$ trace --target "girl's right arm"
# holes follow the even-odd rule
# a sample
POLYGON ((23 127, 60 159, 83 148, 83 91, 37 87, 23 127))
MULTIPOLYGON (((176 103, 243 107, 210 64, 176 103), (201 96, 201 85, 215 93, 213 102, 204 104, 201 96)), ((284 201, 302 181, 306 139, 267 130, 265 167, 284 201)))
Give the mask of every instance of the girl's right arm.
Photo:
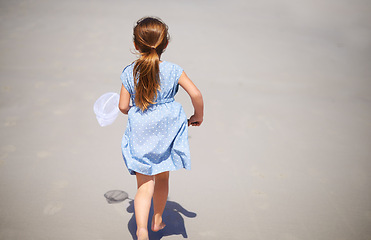
POLYGON ((203 120, 203 115, 204 115, 203 111, 204 105, 202 95, 200 91, 188 77, 184 71, 183 72, 178 81, 179 85, 187 92, 191 99, 194 109, 194 113, 190 118, 188 122, 188 125, 196 126, 200 126, 202 124, 203 120))

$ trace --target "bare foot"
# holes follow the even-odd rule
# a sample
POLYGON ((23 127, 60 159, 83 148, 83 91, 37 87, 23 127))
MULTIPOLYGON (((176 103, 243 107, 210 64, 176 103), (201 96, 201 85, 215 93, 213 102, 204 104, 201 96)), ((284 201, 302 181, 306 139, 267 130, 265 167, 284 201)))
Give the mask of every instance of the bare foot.
POLYGON ((137 239, 140 240, 149 240, 148 233, 147 229, 143 228, 139 228, 137 231, 137 239))
POLYGON ((154 221, 153 219, 151 229, 153 232, 157 232, 163 229, 166 225, 166 224, 162 222, 159 224, 158 225, 154 223, 154 221))

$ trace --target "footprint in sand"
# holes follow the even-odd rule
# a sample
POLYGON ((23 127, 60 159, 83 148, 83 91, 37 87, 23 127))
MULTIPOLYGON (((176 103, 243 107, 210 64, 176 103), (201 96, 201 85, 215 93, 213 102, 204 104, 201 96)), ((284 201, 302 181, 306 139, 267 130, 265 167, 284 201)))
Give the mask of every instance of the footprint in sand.
POLYGON ((12 90, 11 87, 7 86, 2 86, 1 88, 1 92, 10 92, 12 90))
POLYGON ((251 175, 255 177, 265 178, 265 175, 259 171, 256 167, 253 167, 251 171, 251 175))
POLYGON ((72 86, 73 85, 73 81, 63 81, 59 83, 59 86, 64 87, 72 86))
POLYGON ((60 212, 63 207, 63 203, 59 202, 52 202, 50 203, 44 208, 43 213, 46 215, 53 215, 59 212, 60 212))
POLYGON ((266 196, 266 194, 258 190, 254 190, 253 193, 255 196, 264 197, 266 196))
POLYGON ((257 207, 262 210, 267 210, 270 206, 270 205, 267 201, 267 194, 259 190, 254 190, 250 193, 254 196, 258 199, 259 199, 257 203, 256 204, 257 207))
POLYGON ((69 184, 68 181, 62 180, 57 181, 53 182, 51 188, 48 192, 47 197, 50 200, 55 199, 59 199, 63 196, 64 190, 68 185, 69 184))
POLYGON ((41 159, 43 159, 49 157, 51 154, 47 151, 40 151, 37 153, 37 157, 41 159))
POLYGON ((16 117, 10 117, 12 118, 7 118, 5 121, 4 125, 5 127, 9 127, 16 126, 17 124, 17 122, 18 118, 16 117))
POLYGON ((58 109, 56 109, 52 111, 54 115, 65 115, 70 109, 66 106, 60 106, 60 108, 58 109))
POLYGON ((60 199, 63 197, 64 189, 69 185, 68 181, 64 180, 60 180, 52 183, 51 189, 49 191, 47 195, 47 198, 50 202, 45 207, 43 211, 44 215, 53 215, 61 211, 63 207, 63 203, 62 202, 57 200, 52 200, 55 199, 60 199))

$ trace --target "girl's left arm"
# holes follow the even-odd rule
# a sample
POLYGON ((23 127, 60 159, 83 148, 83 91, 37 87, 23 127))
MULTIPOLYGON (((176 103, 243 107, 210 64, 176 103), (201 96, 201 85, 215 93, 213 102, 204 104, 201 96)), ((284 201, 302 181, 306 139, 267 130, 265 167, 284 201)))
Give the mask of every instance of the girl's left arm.
POLYGON ((124 86, 125 85, 122 85, 120 95, 119 107, 120 111, 124 114, 128 114, 129 109, 130 111, 131 106, 129 106, 130 102, 130 94, 124 86))

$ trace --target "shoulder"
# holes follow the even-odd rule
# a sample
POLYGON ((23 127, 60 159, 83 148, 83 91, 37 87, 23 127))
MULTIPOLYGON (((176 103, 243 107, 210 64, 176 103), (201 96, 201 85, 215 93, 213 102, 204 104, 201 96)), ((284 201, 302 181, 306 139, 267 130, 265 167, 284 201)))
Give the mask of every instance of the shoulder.
POLYGON ((176 64, 171 62, 165 61, 163 61, 160 68, 162 73, 166 74, 166 73, 171 75, 175 77, 177 79, 179 78, 183 71, 183 68, 176 64))
POLYGON ((128 76, 132 76, 135 62, 134 62, 130 64, 125 67, 124 68, 121 74, 121 79, 123 79, 123 78, 128 76))
POLYGON ((133 85, 133 70, 135 61, 125 67, 122 72, 120 76, 121 81, 124 86, 131 95, 132 93, 134 88, 133 85))
POLYGON ((166 68, 174 70, 174 69, 177 70, 181 70, 179 69, 183 70, 180 66, 174 63, 166 61, 163 61, 161 64, 166 68))

